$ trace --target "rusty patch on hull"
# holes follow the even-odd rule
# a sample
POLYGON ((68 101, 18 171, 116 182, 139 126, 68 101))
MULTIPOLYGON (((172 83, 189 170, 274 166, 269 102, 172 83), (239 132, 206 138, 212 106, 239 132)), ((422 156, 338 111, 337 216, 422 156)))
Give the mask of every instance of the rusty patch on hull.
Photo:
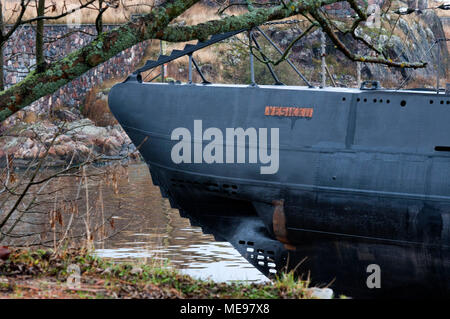
POLYGON ((274 207, 273 220, 273 231, 275 235, 277 240, 283 243, 285 248, 289 250, 295 250, 295 246, 290 243, 288 239, 288 234, 286 224, 286 217, 284 211, 284 200, 283 199, 279 200, 275 200, 271 203, 274 207))

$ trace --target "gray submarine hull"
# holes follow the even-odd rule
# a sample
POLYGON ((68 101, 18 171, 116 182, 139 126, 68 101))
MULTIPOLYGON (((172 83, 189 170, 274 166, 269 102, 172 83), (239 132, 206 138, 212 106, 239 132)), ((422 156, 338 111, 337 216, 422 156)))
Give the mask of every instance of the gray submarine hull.
POLYGON ((153 181, 181 214, 220 240, 229 241, 248 260, 266 275, 274 275, 283 270, 295 270, 299 276, 310 274, 313 285, 330 284, 337 292, 359 297, 435 295, 450 297, 450 116, 450 96, 422 91, 400 91, 270 86, 171 84, 154 84, 127 81, 114 86, 109 93, 109 105, 112 112, 139 150, 149 167, 153 181), (222 143, 217 143, 225 154, 230 143, 225 137, 227 128, 259 129, 278 129, 278 143, 274 146, 268 136, 267 153, 278 151, 278 171, 270 174, 261 174, 262 162, 250 161, 251 153, 260 146, 245 142, 235 144, 235 153, 244 150, 245 158, 242 162, 225 160, 208 163, 192 154, 190 162, 174 162, 173 149, 180 140, 173 139, 173 133, 178 127, 193 133, 184 150, 204 151, 211 140, 204 139, 204 133, 209 127, 224 133, 222 143), (368 266, 375 264, 381 269, 381 288, 370 288, 368 266), (201 120, 200 136, 198 124, 201 120))

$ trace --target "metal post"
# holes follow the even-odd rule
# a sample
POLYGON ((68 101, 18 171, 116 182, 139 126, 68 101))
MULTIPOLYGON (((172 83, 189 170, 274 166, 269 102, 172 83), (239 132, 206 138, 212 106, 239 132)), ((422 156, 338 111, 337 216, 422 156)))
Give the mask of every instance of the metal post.
MULTIPOLYGON (((161 66, 161 82, 164 83, 165 81, 165 71, 164 69, 165 67, 163 63, 161 66)), ((164 55, 164 44, 162 40, 160 42, 160 55, 164 55)))
MULTIPOLYGON (((437 68, 436 66, 437 72, 437 76, 436 89, 436 93, 439 94, 440 84, 440 42, 439 42, 437 44, 437 68)), ((439 41, 439 38, 438 40, 439 41)))
MULTIPOLYGON (((310 88, 314 87, 303 75, 295 66, 290 60, 289 58, 286 58, 286 61, 300 77, 310 88)), ((283 52, 259 27, 256 27, 256 28, 265 38, 278 52, 278 53, 282 55, 283 53, 283 52)))
POLYGON ((251 49, 252 43, 252 32, 250 29, 249 34, 249 45, 250 63, 250 70, 251 84, 252 86, 256 85, 255 81, 254 66, 254 59, 253 54, 251 49))
POLYGON ((357 64, 357 87, 360 88, 361 86, 361 62, 356 62, 357 64))
POLYGON ((189 59, 189 74, 188 72, 189 76, 188 83, 191 84, 192 84, 192 59, 193 61, 192 53, 188 55, 189 59))
MULTIPOLYGON (((284 85, 278 78, 275 72, 272 67, 269 63, 266 64, 266 65, 275 81, 275 85, 284 85)), ((261 48, 254 34, 252 34, 252 40, 254 43, 257 49, 260 50, 261 48)), ((267 60, 264 56, 263 58, 265 62, 269 62, 267 60)))
POLYGON ((322 87, 325 87, 326 85, 326 60, 325 62, 326 49, 325 45, 326 43, 325 34, 322 30, 321 32, 321 73, 322 87))
POLYGON ((202 79, 203 82, 201 83, 206 84, 211 84, 211 82, 207 81, 199 66, 194 58, 192 56, 192 62, 198 73, 202 79))
MULTIPOLYGON (((360 88, 361 86, 361 62, 356 62, 357 79, 357 87, 360 88)), ((358 55, 359 53, 359 44, 358 42, 358 55)))

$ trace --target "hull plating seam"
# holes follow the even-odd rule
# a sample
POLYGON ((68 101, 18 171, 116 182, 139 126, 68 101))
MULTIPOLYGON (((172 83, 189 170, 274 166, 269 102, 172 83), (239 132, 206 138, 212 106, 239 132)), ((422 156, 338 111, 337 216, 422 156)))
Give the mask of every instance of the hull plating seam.
POLYGON ((378 196, 387 198, 404 199, 427 201, 433 201, 440 202, 445 201, 450 203, 450 197, 446 196, 435 196, 403 193, 385 192, 344 188, 339 188, 320 186, 300 184, 273 182, 266 181, 262 182, 258 180, 246 178, 247 179, 241 179, 229 177, 203 174, 185 170, 176 169, 163 165, 148 161, 147 164, 151 166, 156 166, 163 169, 175 172, 214 179, 219 179, 231 181, 246 185, 254 185, 270 187, 289 187, 289 188, 315 192, 320 191, 326 191, 338 194, 344 194, 361 195, 370 197, 374 197, 378 196))
MULTIPOLYGON (((424 153, 417 153, 401 151, 378 150, 364 149, 358 149, 346 147, 347 148, 336 147, 332 148, 318 147, 299 147, 288 145, 278 148, 279 150, 292 151, 310 152, 314 153, 318 152, 323 153, 337 153, 335 152, 354 154, 358 153, 377 154, 395 155, 414 156, 420 157, 425 159, 432 158, 445 158, 445 159, 450 157, 450 150, 448 155, 446 151, 436 150, 436 145, 430 152, 424 153)), ((121 124, 124 129, 131 130, 150 137, 158 138, 163 140, 172 141, 169 135, 160 133, 152 132, 147 131, 121 124)), ((192 141, 196 141, 193 137, 192 141)))
POLYGON ((409 241, 399 240, 388 239, 386 238, 368 237, 357 235, 348 234, 342 233, 336 233, 307 229, 288 227, 286 228, 292 231, 297 231, 314 234, 330 235, 334 236, 343 237, 351 239, 362 239, 368 241, 372 241, 377 242, 381 244, 391 244, 406 245, 410 246, 413 245, 419 247, 425 247, 429 248, 433 247, 440 248, 450 248, 450 245, 440 244, 433 244, 409 241))

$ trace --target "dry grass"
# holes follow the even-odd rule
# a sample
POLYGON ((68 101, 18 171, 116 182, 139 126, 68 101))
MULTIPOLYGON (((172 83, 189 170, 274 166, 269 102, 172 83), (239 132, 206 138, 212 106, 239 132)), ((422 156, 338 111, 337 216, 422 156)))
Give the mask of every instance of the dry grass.
MULTIPOLYGON (((444 30, 446 38, 450 38, 450 22, 449 20, 449 24, 448 24, 444 26, 444 30)), ((450 53, 450 41, 447 41, 447 49, 450 53)))
MULTIPOLYGON (((224 47, 228 47, 227 44, 221 43, 203 49, 195 52, 194 57, 200 66, 209 65, 211 72, 203 70, 207 79, 216 83, 223 83, 223 79, 221 75, 222 63, 218 55, 219 53, 218 49, 224 47)), ((186 56, 173 61, 167 65, 167 77, 173 80, 178 80, 184 82, 188 82, 188 57, 186 56)), ((156 60, 160 52, 160 41, 154 39, 148 46, 145 55, 142 60, 142 64, 147 60, 156 60)), ((176 49, 182 50, 187 43, 194 44, 198 42, 194 41, 179 43, 164 43, 164 53, 169 54, 176 49)), ((158 67, 142 74, 143 78, 148 81, 159 74, 162 69, 158 67)), ((198 82, 202 80, 195 70, 193 73, 193 78, 194 82, 198 82)))
MULTIPOLYGON (((154 2, 154 0, 122 0, 118 9, 109 8, 103 15, 103 22, 107 24, 122 24, 130 19, 131 14, 150 12, 154 2)), ((46 23, 52 23, 61 24, 72 23, 76 21, 83 24, 90 24, 94 23, 98 12, 92 4, 90 8, 86 8, 68 16, 57 20, 50 20, 46 23), (76 20, 78 16, 81 20, 76 20)), ((54 3, 56 10, 53 11, 50 7, 46 12, 46 16, 56 16, 68 10, 79 7, 81 3, 86 3, 86 0, 46 0, 47 7, 54 3)), ((4 11, 5 20, 7 24, 14 22, 20 9, 20 0, 6 0, 4 11)), ((36 16, 36 9, 33 1, 31 1, 24 15, 24 19, 32 18, 36 16)))
MULTIPOLYGON (((129 21, 131 14, 147 13, 150 12, 154 4, 155 0, 122 0, 118 9, 111 8, 106 11, 103 16, 104 23, 111 24, 120 24, 129 21)), ((175 20, 179 22, 183 21, 189 24, 196 24, 213 19, 218 19, 217 8, 208 7, 199 2, 175 20)), ((46 15, 51 16, 58 15, 67 10, 79 7, 81 2, 86 4, 87 0, 47 0, 48 5, 55 3, 56 9, 53 13, 51 9, 47 10, 46 15)), ((20 0, 3 0, 6 1, 4 6, 6 23, 12 23, 15 19, 20 8, 20 0)), ((86 24, 94 23, 98 12, 92 4, 89 8, 82 9, 78 14, 81 18, 81 23, 86 24)), ((28 19, 36 16, 36 10, 34 5, 34 1, 32 1, 26 11, 24 18, 28 19)), ((53 21, 49 19, 48 23, 64 24, 73 21, 76 14, 53 21)), ((242 13, 242 9, 227 10, 227 14, 235 14, 242 13)))
POLYGON ((208 20, 217 19, 221 18, 217 14, 217 9, 212 8, 204 5, 200 3, 198 3, 192 7, 184 13, 178 17, 175 21, 177 22, 182 21, 189 25, 196 24, 207 21, 208 20))

